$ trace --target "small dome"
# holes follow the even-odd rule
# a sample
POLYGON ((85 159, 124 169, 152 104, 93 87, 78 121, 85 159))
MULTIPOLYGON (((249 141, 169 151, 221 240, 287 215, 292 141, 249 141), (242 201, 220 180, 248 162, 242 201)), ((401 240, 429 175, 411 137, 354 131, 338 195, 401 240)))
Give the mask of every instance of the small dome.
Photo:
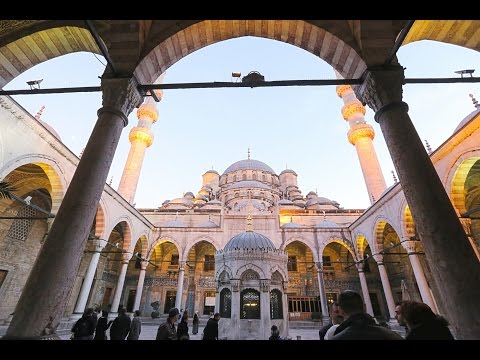
POLYGON ((220 226, 213 221, 214 220, 209 219, 208 220, 199 224, 198 227, 209 228, 213 228, 218 227, 220 226))
POLYGON ((276 204, 281 205, 293 205, 292 201, 291 201, 287 199, 282 199, 276 204))
POLYGON ((338 224, 332 221, 324 220, 315 226, 315 227, 322 228, 334 228, 341 227, 338 224))
POLYGON ((193 199, 195 197, 193 193, 191 192, 187 192, 184 194, 184 198, 188 198, 193 199))
POLYGON ((280 174, 280 175, 288 173, 290 173, 296 176, 298 176, 296 172, 294 170, 288 169, 283 170, 280 174))
POLYGON ((40 123, 51 133, 59 140, 61 141, 61 138, 54 128, 45 122, 44 122, 41 120, 39 120, 39 124, 40 123))
POLYGON ((303 226, 303 225, 293 222, 288 222, 281 226, 283 228, 302 228, 303 226))
POLYGON ((275 246, 272 241, 265 236, 261 234, 251 231, 246 231, 235 236, 228 241, 224 248, 224 251, 229 251, 239 249, 249 249, 253 250, 258 249, 267 249, 276 250, 275 246))
POLYGON ((311 191, 306 195, 307 199, 309 197, 316 197, 318 196, 316 192, 312 191, 311 191))
POLYGON ((251 159, 244 159, 246 160, 241 160, 236 162, 228 167, 224 172, 223 174, 227 174, 233 172, 235 172, 241 170, 256 170, 263 171, 268 173, 275 174, 275 172, 271 167, 260 161, 251 159))
POLYGON ((464 118, 455 129, 453 133, 455 133, 460 130, 460 129, 474 118, 480 113, 480 109, 476 109, 464 118))
POLYGON ((212 169, 207 171, 206 170, 205 174, 210 173, 212 173, 218 175, 220 174, 216 171, 212 169))

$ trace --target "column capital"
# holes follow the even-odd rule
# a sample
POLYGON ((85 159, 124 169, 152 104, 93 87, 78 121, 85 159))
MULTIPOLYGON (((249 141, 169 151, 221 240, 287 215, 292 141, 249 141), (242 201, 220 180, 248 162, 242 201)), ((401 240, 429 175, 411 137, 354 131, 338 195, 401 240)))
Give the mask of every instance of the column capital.
POLYGON ((141 260, 140 264, 141 268, 141 270, 146 270, 146 269, 148 265, 148 260, 141 260))
POLYGON ((383 265, 383 258, 384 258, 383 254, 375 254, 373 255, 372 255, 375 261, 376 261, 378 266, 383 265))
POLYGON ((322 262, 315 262, 315 265, 317 272, 322 273, 323 273, 323 266, 322 262))
POLYGON ((260 282, 260 288, 262 292, 269 292, 270 288, 270 280, 268 279, 261 279, 260 282))
POLYGON ((103 239, 93 239, 92 241, 93 243, 95 253, 96 252, 101 252, 105 247, 107 243, 107 241, 103 239))
POLYGON ((371 67, 366 70, 364 74, 364 80, 362 84, 353 88, 357 96, 363 103, 369 105, 376 113, 382 108, 393 103, 402 103, 402 86, 405 80, 404 69, 401 65, 389 65, 387 66, 371 67))
POLYGON ((102 97, 102 107, 98 111, 98 116, 102 112, 107 111, 111 112, 122 118, 124 122, 125 127, 128 123, 128 115, 143 102, 143 98, 138 89, 138 83, 134 77, 114 78, 102 77, 101 81, 102 97))
POLYGON ((404 241, 406 242, 402 242, 402 246, 406 249, 408 254, 417 252, 417 247, 419 244, 419 242, 417 241, 404 241))
POLYGON ((122 264, 128 264, 131 258, 131 254, 127 252, 123 252, 125 253, 122 253, 122 258, 121 260, 122 264))
POLYGON ((231 279, 230 281, 232 289, 232 292, 238 292, 240 287, 240 280, 238 279, 231 279))
POLYGON ((365 263, 364 261, 360 261, 360 262, 355 263, 355 265, 359 273, 362 272, 364 272, 365 263))

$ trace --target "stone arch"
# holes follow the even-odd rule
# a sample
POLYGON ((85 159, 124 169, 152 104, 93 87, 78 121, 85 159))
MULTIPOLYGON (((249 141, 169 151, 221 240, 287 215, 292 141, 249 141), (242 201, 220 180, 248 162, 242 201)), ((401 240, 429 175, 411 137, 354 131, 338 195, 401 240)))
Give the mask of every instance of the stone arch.
POLYGON ((31 164, 39 166, 45 173, 50 183, 47 189, 49 191, 52 202, 52 207, 50 212, 55 214, 60 206, 64 196, 64 191, 69 186, 65 178, 65 171, 61 168, 59 163, 55 159, 51 157, 39 154, 34 155, 30 154, 28 155, 20 156, 10 161, 0 169, 0 179, 4 179, 16 169, 24 165, 31 164))
POLYGON ((13 79, 20 74, 36 65, 53 58, 71 53, 83 51, 91 52, 102 55, 89 31, 79 26, 67 26, 73 24, 74 20, 64 26, 52 25, 49 21, 39 22, 37 20, 36 30, 28 35, 16 39, 0 48, 0 53, 5 55, 8 60, 0 62, 0 88, 2 88, 13 79))
POLYGON ((101 239, 104 239, 107 235, 105 231, 106 229, 106 220, 108 216, 106 212, 106 208, 105 199, 101 198, 98 205, 97 212, 95 216, 95 236, 101 239))
POLYGON ((365 254, 365 250, 369 245, 371 249, 371 247, 369 242, 366 237, 362 234, 358 234, 356 237, 356 244, 357 260, 363 259, 365 254))
POLYGON ((233 277, 232 273, 233 275, 232 269, 228 266, 224 264, 222 265, 221 265, 218 271, 216 271, 215 277, 215 281, 218 282, 218 281, 222 281, 222 280, 225 275, 228 279, 229 282, 233 277))
POLYGON ((329 244, 334 243, 338 243, 344 246, 354 259, 356 259, 356 254, 354 250, 350 244, 343 240, 338 238, 339 237, 331 237, 328 241, 321 245, 319 251, 321 257, 324 252, 325 249, 329 244))
POLYGON ((187 255, 194 246, 199 243, 203 241, 208 243, 212 245, 215 249, 215 251, 221 250, 224 247, 222 247, 220 242, 212 237, 204 235, 202 235, 194 239, 194 240, 189 246, 184 249, 184 254, 187 255))
POLYGON ((402 214, 401 220, 402 224, 402 228, 403 232, 402 235, 404 239, 410 239, 410 238, 415 236, 416 232, 415 225, 411 212, 408 205, 406 201, 402 204, 401 209, 403 209, 402 214))
POLYGON ((263 269, 258 266, 254 264, 246 264, 237 269, 235 273, 235 278, 241 278, 241 275, 248 270, 251 270, 257 273, 260 277, 260 279, 264 279, 268 278, 264 272, 263 269))
POLYGON ((316 262, 320 261, 318 259, 318 253, 311 249, 315 249, 315 245, 314 247, 313 244, 310 244, 305 240, 301 237, 297 236, 292 236, 294 237, 289 238, 280 249, 284 251, 285 251, 286 247, 292 243, 297 241, 307 247, 312 253, 314 261, 316 262))
POLYGON ((159 237, 152 243, 148 252, 148 253, 147 259, 150 259, 155 247, 163 243, 169 242, 173 244, 177 249, 180 255, 180 250, 181 248, 178 242, 172 238, 167 236, 162 236, 164 237, 159 237))
POLYGON ((159 39, 159 43, 142 59, 136 68, 134 73, 139 80, 144 83, 152 83, 173 64, 189 54, 201 48, 221 41, 244 36, 255 36, 285 42, 303 49, 321 58, 346 78, 358 78, 366 69, 366 64, 352 47, 336 35, 308 22, 301 20, 203 20, 195 23, 174 33, 166 39, 159 39))
POLYGON ((480 149, 462 154, 449 171, 449 173, 446 184, 446 189, 455 208, 459 214, 461 214, 467 211, 467 207, 465 193, 465 183, 472 168, 480 158, 480 149))
POLYGON ((140 252, 142 256, 144 259, 148 252, 148 243, 147 238, 145 234, 144 234, 139 237, 138 238, 134 243, 132 242, 133 247, 129 250, 131 253, 135 255, 135 249, 138 243, 140 242, 140 252))
POLYGON ((116 219, 111 223, 114 224, 111 228, 106 234, 110 235, 114 228, 119 224, 122 226, 123 234, 123 240, 122 249, 128 251, 130 251, 129 250, 131 246, 133 225, 130 218, 126 216, 120 216, 120 217, 116 219))
POLYGON ((375 246, 376 244, 376 249, 374 249, 378 252, 383 250, 384 236, 384 232, 386 228, 387 224, 391 227, 398 237, 402 232, 398 230, 396 225, 385 217, 377 217, 377 218, 374 223, 375 223, 374 230, 374 237, 373 235, 375 246))
POLYGON ((282 281, 286 281, 288 278, 288 276, 282 268, 276 264, 270 270, 271 275, 271 279, 273 280, 274 274, 277 273, 282 279, 282 281))

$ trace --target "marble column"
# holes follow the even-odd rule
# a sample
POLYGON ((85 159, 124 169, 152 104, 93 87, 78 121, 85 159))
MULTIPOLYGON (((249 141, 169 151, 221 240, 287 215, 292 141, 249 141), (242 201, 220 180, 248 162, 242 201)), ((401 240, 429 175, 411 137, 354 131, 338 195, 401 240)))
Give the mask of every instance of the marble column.
POLYGON ((229 331, 228 336, 228 340, 239 340, 241 331, 240 326, 240 311, 241 313, 240 304, 240 279, 230 279, 231 285, 232 296, 231 305, 231 319, 229 331))
POLYGON ((259 330, 259 335, 261 336, 260 340, 268 340, 271 334, 271 330, 270 307, 270 280, 266 279, 262 279, 260 282, 260 309, 261 327, 259 330))
POLYGON ((432 295, 430 288, 427 281, 419 258, 417 254, 417 245, 419 245, 419 241, 407 241, 402 243, 402 245, 407 251, 409 258, 414 274, 420 293, 423 302, 430 306, 430 307, 435 313, 439 313, 432 295))
POLYGON ((361 262, 356 264, 357 269, 359 274, 360 283, 362 291, 364 301, 366 308, 366 312, 372 316, 374 316, 373 308, 372 305, 369 293, 366 277, 364 271, 364 263, 363 261, 361 262))
POLYGON ((395 316, 395 303, 392 292, 387 273, 385 266, 383 262, 383 255, 379 254, 375 254, 377 255, 372 255, 377 263, 385 296, 389 313, 389 321, 396 321, 395 316))
POLYGON ((441 181, 408 114, 408 105, 402 101, 402 86, 404 82, 404 68, 399 65, 384 66, 368 68, 364 75, 364 82, 355 89, 363 103, 367 103, 376 112, 375 120, 379 123, 414 220, 417 232, 423 246, 436 286, 432 288, 439 293, 434 295, 458 339, 480 339, 480 308, 473 299, 480 299, 480 264, 460 222, 441 181))
POLYGON ((175 307, 180 310, 182 307, 183 284, 184 281, 185 263, 184 261, 183 261, 180 262, 178 277, 177 288, 176 296, 175 307))
POLYGON ((94 239, 93 242, 94 248, 94 252, 92 256, 87 270, 84 279, 77 301, 74 311, 71 317, 73 319, 77 319, 82 316, 86 306, 88 300, 88 296, 90 292, 97 267, 101 252, 106 245, 107 241, 103 239, 94 239))
POLYGON ((144 282, 146 273, 146 268, 149 262, 145 261, 141 261, 141 267, 138 281, 137 286, 135 297, 133 311, 138 310, 140 309, 140 305, 143 289, 144 282))
POLYGON ((141 104, 142 97, 137 88, 138 85, 134 78, 109 78, 104 75, 101 81, 103 100, 102 107, 97 111, 98 119, 57 213, 49 233, 39 253, 20 297, 11 323, 4 338, 19 339, 36 338, 55 330, 65 312, 86 243, 111 164, 123 129, 128 123, 127 117, 133 109, 141 104), (36 316, 31 315, 34 308, 36 316))
POLYGON ((328 320, 329 318, 328 304, 326 295, 324 279, 323 272, 322 263, 318 262, 316 263, 317 271, 317 275, 319 287, 320 298, 322 317, 323 320, 328 320))
POLYGON ((123 253, 122 256, 122 262, 119 276, 118 277, 117 283, 110 313, 108 317, 116 317, 120 303, 122 293, 128 266, 131 255, 130 253, 123 253))

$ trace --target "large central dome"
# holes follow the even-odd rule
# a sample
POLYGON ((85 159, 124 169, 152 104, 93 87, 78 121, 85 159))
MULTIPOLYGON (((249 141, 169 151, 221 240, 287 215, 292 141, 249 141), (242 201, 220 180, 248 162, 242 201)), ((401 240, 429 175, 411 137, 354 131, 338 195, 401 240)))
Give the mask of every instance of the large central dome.
POLYGON ((251 231, 247 231, 237 235, 230 239, 228 243, 225 245, 224 250, 225 251, 240 249, 268 249, 275 250, 275 246, 272 241, 265 236, 261 234, 251 231))
POLYGON ((263 171, 268 173, 275 174, 275 172, 271 167, 264 163, 260 161, 251 159, 244 159, 246 160, 241 160, 236 162, 231 165, 225 170, 223 174, 226 174, 240 170, 256 170, 263 171))

